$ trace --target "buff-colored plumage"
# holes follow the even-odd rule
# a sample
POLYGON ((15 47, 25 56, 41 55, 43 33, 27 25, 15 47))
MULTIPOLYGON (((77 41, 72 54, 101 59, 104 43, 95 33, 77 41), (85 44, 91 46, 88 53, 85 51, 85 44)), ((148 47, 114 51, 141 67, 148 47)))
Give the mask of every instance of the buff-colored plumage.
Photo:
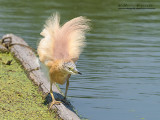
MULTIPOLYGON (((41 35, 45 38, 41 39, 41 40, 38 47, 38 52, 40 60, 43 63, 49 68, 49 72, 51 84, 55 82, 60 84, 64 84, 66 80, 67 82, 68 80, 66 90, 68 90, 69 78, 71 75, 70 73, 66 72, 66 71, 63 66, 64 66, 64 63, 71 62, 69 63, 74 63, 78 60, 79 56, 82 51, 82 49, 85 45, 85 33, 89 28, 88 24, 89 20, 84 17, 81 16, 73 19, 67 22, 62 26, 60 26, 60 18, 58 14, 57 13, 55 14, 47 20, 43 30, 41 33, 41 35)), ((52 94, 52 98, 53 100, 53 96, 52 94)), ((52 87, 51 90, 52 92, 52 87)))
POLYGON ((85 31, 89 29, 88 25, 88 21, 90 21, 84 17, 78 17, 71 20, 66 23, 62 26, 60 26, 59 21, 60 23, 60 19, 58 14, 55 14, 47 20, 44 30, 41 33, 42 37, 43 35, 44 37, 40 42, 40 43, 38 47, 38 51, 40 58, 41 61, 44 62, 50 60, 62 59, 65 60, 71 60, 71 59, 75 61, 78 59, 83 47, 84 47, 85 43, 85 35, 84 37, 85 31))

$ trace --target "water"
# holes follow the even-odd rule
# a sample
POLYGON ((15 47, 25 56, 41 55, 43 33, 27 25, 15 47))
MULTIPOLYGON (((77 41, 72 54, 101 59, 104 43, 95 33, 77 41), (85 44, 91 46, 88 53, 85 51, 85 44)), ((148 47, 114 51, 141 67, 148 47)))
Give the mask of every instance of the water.
MULTIPOLYGON (((0 0, 0 36, 1 36, 7 33, 13 33, 25 39, 31 47, 36 48, 39 40, 41 37, 39 34, 43 27, 45 21, 53 12, 58 11, 61 15, 61 24, 77 16, 86 16, 92 20, 92 30, 87 35, 87 46, 85 49, 78 62, 78 69, 84 74, 81 76, 72 76, 70 80, 70 87, 68 93, 68 98, 78 111, 79 115, 83 118, 94 120, 104 119, 113 120, 138 120, 142 119, 147 120, 156 120, 160 119, 159 111, 160 111, 160 44, 160 2, 153 1, 149 2, 157 9, 118 9, 118 5, 122 2, 118 1, 106 0, 87 0, 83 2, 79 0, 53 0, 34 0, 36 1, 29 0, 23 1, 13 0, 0 0)), ((136 4, 136 2, 128 2, 128 4, 136 4)), ((64 92, 65 86, 60 86, 64 92)))

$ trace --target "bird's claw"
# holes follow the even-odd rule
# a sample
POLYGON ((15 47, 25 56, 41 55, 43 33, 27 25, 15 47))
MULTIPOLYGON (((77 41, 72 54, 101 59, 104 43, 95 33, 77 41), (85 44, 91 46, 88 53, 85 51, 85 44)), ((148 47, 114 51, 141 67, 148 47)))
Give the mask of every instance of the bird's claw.
POLYGON ((58 105, 62 102, 60 101, 53 101, 50 103, 49 110, 50 110, 53 105, 58 105))

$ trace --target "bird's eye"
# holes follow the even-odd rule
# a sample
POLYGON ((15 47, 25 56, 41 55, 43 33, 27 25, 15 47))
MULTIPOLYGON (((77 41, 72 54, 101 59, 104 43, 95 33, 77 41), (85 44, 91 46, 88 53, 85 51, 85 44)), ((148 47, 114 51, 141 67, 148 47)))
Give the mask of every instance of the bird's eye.
POLYGON ((71 70, 73 69, 69 67, 68 69, 71 70))

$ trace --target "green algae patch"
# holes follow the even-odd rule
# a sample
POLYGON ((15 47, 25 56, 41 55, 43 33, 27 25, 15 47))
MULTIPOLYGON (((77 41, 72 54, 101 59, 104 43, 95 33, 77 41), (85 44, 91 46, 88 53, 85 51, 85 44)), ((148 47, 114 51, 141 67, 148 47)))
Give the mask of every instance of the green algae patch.
POLYGON ((4 119, 13 120, 23 119, 30 120, 52 120, 57 118, 55 118, 56 116, 54 112, 49 112, 47 106, 43 104, 44 102, 44 100, 40 91, 38 91, 38 86, 36 86, 32 83, 31 79, 30 81, 19 63, 17 63, 17 62, 9 52, 9 54, 5 53, 0 53, 0 117, 1 115, 0 119, 6 120, 4 119))

